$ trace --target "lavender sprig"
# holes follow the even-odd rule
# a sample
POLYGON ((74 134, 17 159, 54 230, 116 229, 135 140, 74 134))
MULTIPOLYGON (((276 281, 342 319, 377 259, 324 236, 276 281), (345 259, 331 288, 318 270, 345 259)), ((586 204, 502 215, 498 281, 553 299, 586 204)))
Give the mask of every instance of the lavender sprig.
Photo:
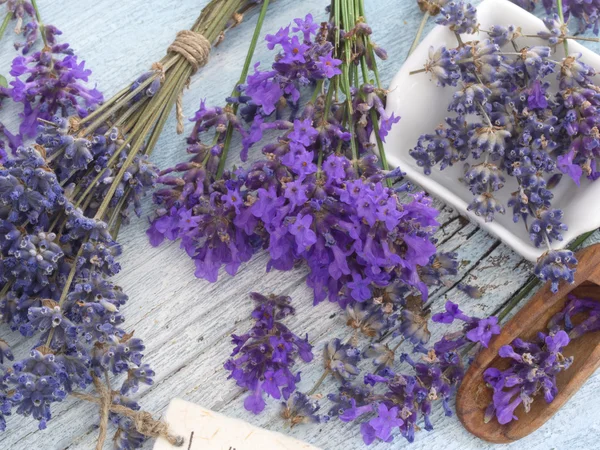
MULTIPOLYGON (((223 367, 232 373, 228 377, 236 380, 237 385, 250 391, 244 402, 245 409, 256 414, 262 412, 266 405, 263 394, 274 398, 288 400, 296 389, 296 385, 300 380, 300 372, 293 373, 292 368, 297 357, 308 363, 313 359, 312 348, 307 338, 302 339, 288 329, 280 320, 295 313, 289 297, 271 295, 267 297, 257 293, 250 293, 251 298, 258 303, 251 315, 255 323, 250 331, 240 336, 232 334, 232 342, 236 345, 230 358, 223 367)), ((296 403, 300 400, 294 397, 296 403)))

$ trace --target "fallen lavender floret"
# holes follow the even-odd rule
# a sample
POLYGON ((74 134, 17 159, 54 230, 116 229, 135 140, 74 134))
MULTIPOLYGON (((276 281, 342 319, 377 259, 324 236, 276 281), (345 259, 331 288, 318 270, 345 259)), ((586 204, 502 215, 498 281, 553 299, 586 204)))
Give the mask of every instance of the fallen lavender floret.
MULTIPOLYGON (((229 378, 236 380, 237 385, 250 391, 244 402, 244 407, 255 414, 262 412, 266 405, 263 394, 276 399, 289 399, 296 389, 296 385, 300 380, 300 372, 293 373, 292 369, 298 357, 307 363, 313 359, 312 348, 307 338, 302 339, 288 329, 280 320, 294 313, 294 309, 290 304, 291 298, 284 296, 266 296, 256 293, 249 294, 258 304, 251 314, 255 324, 249 332, 240 336, 232 334, 232 342, 236 345, 230 358, 224 365, 225 369, 231 372, 229 378)), ((296 406, 300 399, 295 397, 296 406)))

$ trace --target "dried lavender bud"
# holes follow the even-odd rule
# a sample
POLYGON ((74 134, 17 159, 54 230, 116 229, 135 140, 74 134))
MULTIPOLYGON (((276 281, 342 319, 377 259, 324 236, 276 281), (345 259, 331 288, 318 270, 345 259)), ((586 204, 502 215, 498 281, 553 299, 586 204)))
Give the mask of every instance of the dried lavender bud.
POLYGON ((472 34, 476 32, 478 28, 477 17, 477 10, 472 5, 461 0, 457 0, 453 1, 450 1, 441 8, 440 16, 436 21, 437 24, 447 26, 452 31, 459 34, 472 34))

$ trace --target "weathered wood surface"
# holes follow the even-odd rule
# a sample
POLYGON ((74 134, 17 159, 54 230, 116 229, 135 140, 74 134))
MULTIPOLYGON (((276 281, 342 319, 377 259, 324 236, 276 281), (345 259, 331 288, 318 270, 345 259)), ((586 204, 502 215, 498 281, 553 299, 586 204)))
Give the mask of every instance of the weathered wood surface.
MULTIPOLYGON (((147 221, 143 217, 122 230, 120 237, 125 249, 121 261, 124 270, 117 279, 131 298, 124 311, 129 329, 145 340, 147 360, 156 371, 155 385, 141 389, 138 396, 143 408, 156 414, 164 412, 171 398, 179 397, 274 430, 285 432, 328 450, 365 449, 357 427, 335 421, 321 426, 299 426, 292 430, 286 429, 277 418, 278 406, 273 400, 262 415, 253 417, 244 411, 240 397, 242 393, 226 376, 222 366, 231 349, 228 335, 248 329, 251 305, 247 297, 248 291, 275 292, 292 296, 299 313, 288 323, 292 329, 309 334, 318 354, 324 340, 334 337, 345 337, 344 318, 337 306, 325 303, 313 308, 311 291, 304 284, 306 270, 302 268, 289 272, 265 272, 266 255, 262 253, 241 268, 235 280, 224 274, 216 284, 194 279, 192 263, 174 243, 151 248, 144 234, 147 221)), ((129 0, 125 2, 113 0, 38 0, 45 21, 56 25, 94 73, 93 79, 108 97, 160 58, 178 30, 189 27, 207 0, 129 0)), ((435 311, 442 308, 446 297, 458 301, 467 313, 482 315, 495 313, 528 278, 531 266, 505 246, 447 209, 443 209, 439 220, 445 225, 438 233, 443 250, 456 250, 462 262, 460 273, 452 285, 438 290, 433 297, 435 311), (455 288, 460 279, 482 287, 485 293, 481 299, 471 299, 455 288)), ((492 446, 474 437, 464 430, 456 417, 445 417, 439 408, 433 416, 434 432, 418 432, 412 449, 596 449, 600 435, 600 373, 596 373, 556 416, 531 436, 511 445, 492 446)), ((39 432, 33 421, 16 416, 8 418, 8 431, 0 435, 0 449, 92 449, 97 435, 97 406, 69 399, 55 408, 48 430, 39 432)), ((237 79, 256 18, 255 12, 212 53, 210 63, 195 76, 184 99, 185 114, 190 117, 202 97, 210 104, 220 104, 237 79)), ((366 7, 376 42, 388 50, 390 57, 381 67, 382 80, 387 84, 400 66, 422 17, 414 0, 367 0, 366 7)), ((272 33, 295 18, 310 12, 318 19, 324 18, 325 0, 276 0, 268 16, 262 34, 272 33)), ((171 117, 152 158, 162 168, 185 159, 185 141, 175 134, 175 119, 171 117)), ((0 43, 0 72, 7 75, 14 53, 10 33, 0 43)), ((9 341, 18 357, 27 353, 31 342, 2 328, 0 337, 9 341)), ((308 390, 322 373, 319 364, 301 366, 303 378, 299 388, 308 390)), ((9 128, 15 124, 18 107, 9 107, 0 112, 0 118, 9 128)), ((269 61, 271 56, 264 46, 258 47, 255 60, 269 61)), ((393 445, 381 444, 371 447, 376 449, 405 447, 406 442, 398 437, 393 445)), ((152 206, 149 197, 144 204, 144 215, 151 214, 152 206)), ((334 384, 325 383, 320 392, 327 394, 334 384)), ((439 337, 441 330, 435 326, 433 338, 439 337)), ((598 233, 590 242, 600 241, 598 233)), ((233 156, 228 164, 238 162, 233 156)))

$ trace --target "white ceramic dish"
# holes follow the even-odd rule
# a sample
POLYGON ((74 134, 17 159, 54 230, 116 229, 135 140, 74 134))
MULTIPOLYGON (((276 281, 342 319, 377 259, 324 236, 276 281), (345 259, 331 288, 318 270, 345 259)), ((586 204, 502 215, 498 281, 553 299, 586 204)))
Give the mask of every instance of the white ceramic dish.
MULTIPOLYGON (((422 68, 428 56, 429 48, 443 45, 456 46, 456 38, 446 27, 436 26, 423 40, 403 65, 391 83, 387 103, 387 112, 401 116, 400 122, 392 128, 385 145, 386 154, 391 165, 401 167, 409 179, 417 183, 432 195, 438 197, 473 222, 501 240, 529 261, 535 261, 546 250, 536 248, 531 242, 522 222, 513 224, 511 209, 506 206, 510 193, 516 191, 516 181, 507 175, 505 186, 498 193, 497 197, 506 207, 506 215, 497 214, 495 220, 487 223, 481 218, 466 210, 473 196, 458 179, 463 175, 462 163, 441 171, 434 167, 430 176, 426 176, 409 154, 409 150, 415 146, 420 135, 431 132, 448 117, 447 107, 455 90, 451 87, 441 88, 435 85, 426 73, 412 75, 408 73, 422 68)), ((570 227, 564 234, 563 243, 555 243, 554 248, 563 247, 578 235, 600 227, 600 180, 594 183, 582 178, 581 189, 577 187, 567 175, 553 191, 555 196, 553 206, 564 211, 564 222, 570 227)), ((526 35, 535 34, 545 28, 541 20, 506 0, 485 0, 478 5, 478 19, 482 29, 488 29, 493 25, 514 25, 521 28, 526 35)), ((600 55, 571 40, 568 45, 570 53, 581 52, 584 61, 600 72, 600 55)), ((522 46, 545 45, 543 41, 536 38, 519 38, 522 46)), ((564 55, 562 46, 558 46, 554 59, 561 59, 564 55)), ((474 39, 471 34, 464 39, 474 39)), ((482 32, 482 38, 488 37, 482 32)))

